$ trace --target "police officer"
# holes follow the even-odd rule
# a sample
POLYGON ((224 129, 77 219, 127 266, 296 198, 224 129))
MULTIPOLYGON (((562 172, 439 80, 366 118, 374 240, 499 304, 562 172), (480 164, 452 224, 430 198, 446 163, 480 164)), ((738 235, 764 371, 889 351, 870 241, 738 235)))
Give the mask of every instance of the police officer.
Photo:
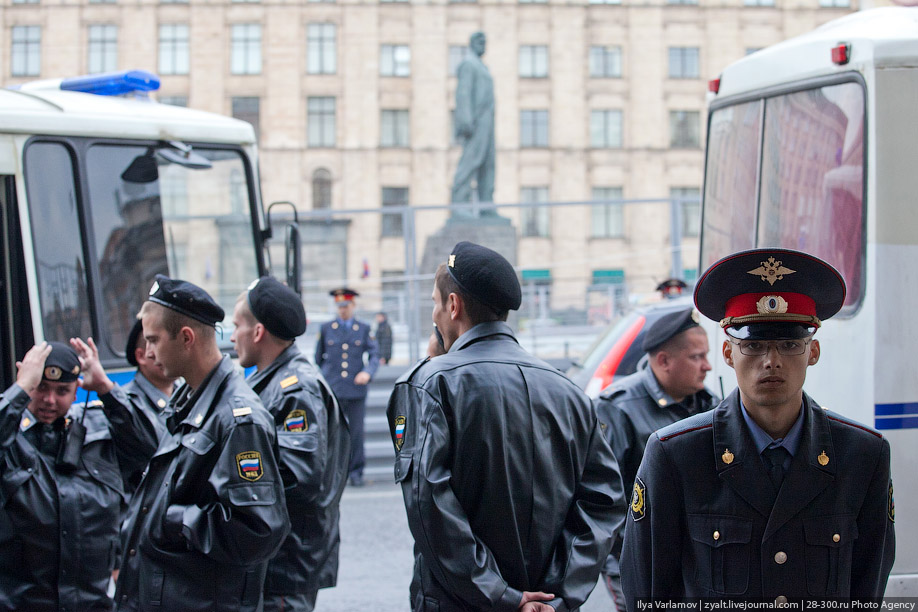
POLYGON ((386 411, 396 452, 395 477, 401 485, 416 556, 410 595, 413 611, 518 610, 566 610, 579 608, 591 593, 626 507, 617 466, 588 398, 557 370, 521 349, 506 321, 509 310, 520 308, 521 288, 511 263, 489 248, 462 241, 438 270, 433 291, 433 319, 444 340, 446 354, 422 362, 397 383, 386 411))
POLYGON ((28 351, 20 364, 16 382, 0 397, 0 477, 2 481, 0 512, 0 608, 7 610, 27 610, 31 612, 109 610, 112 604, 107 592, 114 562, 123 491, 118 462, 106 419, 100 410, 83 411, 83 405, 72 405, 76 395, 80 365, 77 354, 65 343, 43 342, 28 351))
POLYGON ((824 320, 834 315, 844 303, 845 283, 836 270, 821 260, 801 252, 768 248, 736 253, 713 264, 696 284, 695 303, 702 314, 719 322, 727 336, 722 347, 724 361, 735 370, 739 388, 713 410, 663 428, 650 437, 634 486, 630 514, 626 522, 621 578, 630 610, 635 610, 637 598, 764 598, 780 604, 793 600, 829 597, 866 599, 882 597, 895 554, 894 520, 889 444, 878 432, 819 407, 802 389, 807 368, 818 363, 821 349, 813 335, 824 320))
POLYGON ((302 301, 295 292, 271 277, 262 277, 254 282, 237 300, 233 316, 234 331, 231 337, 243 367, 258 367, 247 380, 272 415, 277 430, 281 467, 285 472, 287 505, 292 529, 276 557, 269 562, 265 587, 265 612, 308 612, 314 609, 318 589, 335 586, 337 576, 339 541, 339 502, 346 482, 349 457, 349 437, 346 420, 331 390, 319 372, 297 348, 293 341, 305 332, 307 323, 302 301))
POLYGON ((166 377, 184 377, 185 383, 170 400, 167 430, 133 498, 122 532, 124 556, 115 597, 118 610, 180 610, 207 609, 255 611, 260 603, 267 561, 277 552, 289 529, 283 486, 276 456, 276 438, 273 420, 256 395, 235 372, 230 358, 219 353, 213 327, 225 317, 222 308, 202 289, 190 283, 158 275, 140 312, 144 336, 155 363, 161 365, 166 377))
MULTIPOLYGON (((638 470, 648 437, 658 429, 692 415, 709 410, 715 405, 715 398, 704 386, 705 375, 712 369, 707 358, 709 348, 707 335, 698 323, 698 314, 691 306, 660 317, 645 333, 641 348, 648 354, 647 366, 607 388, 595 402, 600 420, 607 425, 605 432, 620 468, 624 486, 630 490, 638 470)), ((621 591, 619 564, 621 552, 620 534, 603 570, 607 588, 618 610, 625 610, 625 604, 621 591)))
POLYGON ((365 462, 364 439, 364 424, 368 384, 379 367, 378 348, 369 324, 354 318, 355 307, 354 298, 360 296, 356 291, 346 288, 338 288, 329 293, 334 299, 337 311, 337 318, 321 326, 316 348, 315 361, 334 392, 347 417, 351 436, 351 454, 349 464, 349 483, 355 486, 362 486, 365 462), (368 359, 364 363, 364 354, 368 359))

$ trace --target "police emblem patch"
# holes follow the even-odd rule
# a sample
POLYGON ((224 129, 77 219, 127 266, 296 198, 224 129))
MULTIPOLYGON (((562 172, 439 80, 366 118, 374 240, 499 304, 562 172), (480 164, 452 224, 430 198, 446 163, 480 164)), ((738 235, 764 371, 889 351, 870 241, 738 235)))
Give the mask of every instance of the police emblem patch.
POLYGON ((242 479, 253 482, 258 480, 264 475, 262 462, 260 452, 254 451, 246 451, 236 455, 236 460, 238 472, 242 479))
POLYGON ((895 523, 895 507, 893 485, 892 481, 890 479, 888 489, 888 517, 891 522, 895 523))
POLYGON ((298 409, 294 409, 285 417, 284 426, 286 431, 297 432, 305 432, 308 428, 305 411, 298 409))
POLYGON ((646 487, 640 478, 636 478, 633 488, 633 491, 630 508, 630 512, 633 520, 638 521, 645 517, 646 507, 646 487))
POLYGON ((400 450, 402 447, 404 442, 406 425, 406 416, 397 416, 395 420, 395 442, 396 450, 400 450))

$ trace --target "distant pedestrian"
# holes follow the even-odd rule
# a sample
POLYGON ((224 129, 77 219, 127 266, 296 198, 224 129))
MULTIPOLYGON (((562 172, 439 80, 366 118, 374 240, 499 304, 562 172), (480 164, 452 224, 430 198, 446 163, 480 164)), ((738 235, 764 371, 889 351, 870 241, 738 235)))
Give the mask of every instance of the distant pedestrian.
POLYGON ((347 416, 351 435, 351 456, 349 464, 349 483, 354 486, 364 486, 363 474, 365 463, 364 438, 364 425, 368 384, 378 368, 379 360, 377 343, 372 336, 370 325, 354 317, 356 306, 353 298, 360 296, 356 291, 346 288, 339 288, 329 292, 336 302, 337 318, 321 326, 316 348, 315 360, 347 416))
POLYGON ((384 365, 389 363, 392 357, 393 339, 392 330, 385 312, 378 312, 376 315, 377 329, 376 327, 375 338, 378 345, 380 363, 384 365))

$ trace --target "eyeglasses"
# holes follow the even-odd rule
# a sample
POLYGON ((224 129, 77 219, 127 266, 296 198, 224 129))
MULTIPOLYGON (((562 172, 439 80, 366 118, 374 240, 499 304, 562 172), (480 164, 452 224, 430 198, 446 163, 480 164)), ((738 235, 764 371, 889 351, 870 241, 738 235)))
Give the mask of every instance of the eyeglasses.
POLYGON ((727 340, 738 346, 741 353, 748 356, 765 356, 773 345, 779 354, 785 356, 795 356, 803 354, 811 340, 783 339, 770 341, 758 340, 739 340, 741 341, 727 340))

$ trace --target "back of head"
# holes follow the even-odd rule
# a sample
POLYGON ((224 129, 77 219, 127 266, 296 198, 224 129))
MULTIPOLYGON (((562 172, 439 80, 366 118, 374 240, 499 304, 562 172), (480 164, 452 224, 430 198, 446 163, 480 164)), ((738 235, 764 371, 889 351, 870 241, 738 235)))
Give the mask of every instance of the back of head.
POLYGON ((450 293, 455 293, 463 299, 469 318, 473 324, 491 321, 506 321, 509 311, 519 309, 522 297, 520 284, 513 266, 500 254, 489 248, 469 242, 460 242, 453 249, 446 264, 441 264, 436 273, 436 285, 441 297, 444 302, 450 293))
POLYGON ((300 297, 290 288, 271 277, 267 276, 258 279, 250 285, 245 295, 249 311, 255 319, 263 325, 268 332, 277 338, 286 341, 292 341, 306 331, 307 323, 305 311, 300 297))

